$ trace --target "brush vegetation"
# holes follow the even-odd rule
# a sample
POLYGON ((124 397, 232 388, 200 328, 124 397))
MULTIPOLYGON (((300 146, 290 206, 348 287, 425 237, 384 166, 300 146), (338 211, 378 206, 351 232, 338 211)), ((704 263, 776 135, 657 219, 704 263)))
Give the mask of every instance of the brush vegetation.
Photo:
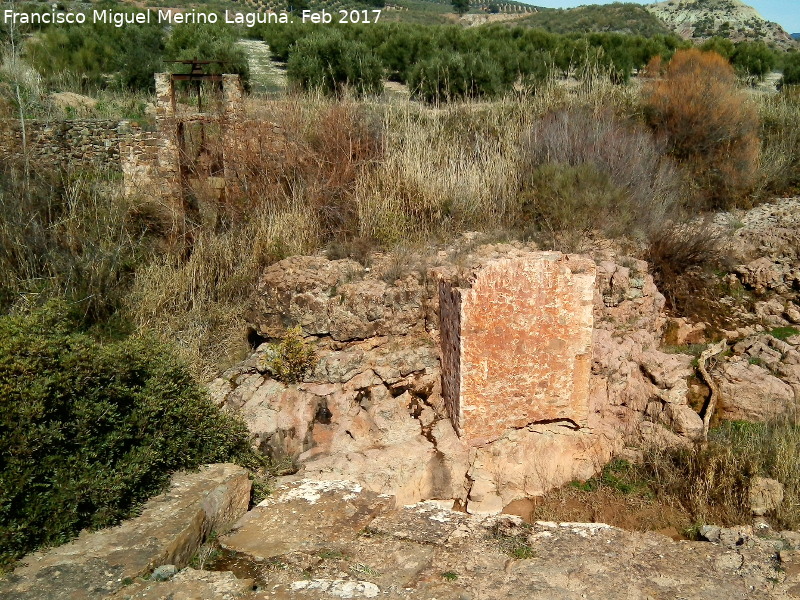
POLYGON ((206 393, 169 348, 147 337, 130 337, 120 340, 104 340, 81 328, 81 315, 74 314, 78 307, 60 302, 48 302, 39 307, 20 308, 0 318, 0 451, 4 457, 0 471, 0 568, 37 546, 64 543, 83 529, 110 526, 134 513, 136 506, 165 487, 171 472, 211 462, 235 461, 255 467, 260 461, 251 448, 245 424, 219 411, 206 397, 206 393))

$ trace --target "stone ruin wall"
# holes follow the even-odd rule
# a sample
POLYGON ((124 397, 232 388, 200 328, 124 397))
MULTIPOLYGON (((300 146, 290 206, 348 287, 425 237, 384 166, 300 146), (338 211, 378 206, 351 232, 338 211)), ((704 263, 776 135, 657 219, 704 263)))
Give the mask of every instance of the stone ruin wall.
MULTIPOLYGON (((47 165, 70 166, 119 169, 119 128, 124 123, 117 120, 71 120, 61 121, 27 120, 25 126, 28 148, 33 161, 47 165)), ((7 160, 21 157, 23 146, 22 128, 18 119, 2 119, 0 123, 0 159, 7 160)))
MULTIPOLYGON (((270 122, 246 120, 243 114, 243 90, 238 75, 223 74, 222 114, 177 114, 173 84, 168 73, 159 73, 155 75, 156 85, 155 123, 107 119, 29 120, 25 122, 28 155, 33 165, 44 168, 79 169, 106 169, 123 173, 124 193, 163 197, 175 200, 181 198, 181 153, 177 137, 183 125, 195 122, 220 123, 225 131, 222 141, 223 162, 225 166, 224 187, 235 191, 236 165, 227 165, 224 154, 227 148, 240 148, 243 144, 249 149, 255 142, 273 152, 281 150, 282 131, 270 122), (258 138, 270 138, 266 147, 263 139, 253 140, 253 132, 258 132, 258 138)), ((0 124, 0 161, 22 160, 24 145, 21 125, 18 119, 1 119, 0 124)))
POLYGON ((491 262, 475 272, 468 288, 444 281, 440 282, 440 299, 443 396, 455 429, 468 446, 480 446, 500 438, 508 431, 536 423, 563 421, 577 428, 587 426, 589 409, 589 384, 592 356, 593 306, 596 267, 592 259, 553 252, 541 252, 491 262))
MULTIPOLYGON (((132 193, 145 183, 152 184, 157 178, 155 164, 158 133, 152 125, 130 120, 101 120, 84 119, 59 121, 39 120, 27 120, 25 124, 29 158, 34 167, 49 169, 56 167, 64 170, 83 169, 98 169, 122 172, 126 194, 132 193)), ((17 161, 23 158, 23 143, 22 128, 18 119, 2 119, 0 123, 0 160, 17 161)))

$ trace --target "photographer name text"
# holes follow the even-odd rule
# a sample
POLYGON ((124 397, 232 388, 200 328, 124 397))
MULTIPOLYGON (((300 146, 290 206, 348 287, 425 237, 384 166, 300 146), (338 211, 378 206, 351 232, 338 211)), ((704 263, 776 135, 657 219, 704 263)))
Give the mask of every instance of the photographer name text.
POLYGON ((3 24, 26 25, 71 25, 91 23, 108 24, 120 28, 130 25, 137 25, 159 23, 174 25, 183 24, 209 24, 224 23, 250 27, 262 24, 279 24, 296 22, 322 24, 338 23, 343 24, 366 24, 378 22, 382 11, 378 9, 342 10, 329 11, 322 9, 317 11, 305 10, 296 13, 280 12, 243 12, 226 10, 222 13, 215 12, 175 11, 168 9, 149 10, 134 12, 105 9, 82 12, 68 12, 57 10, 55 3, 51 11, 39 12, 25 12, 8 9, 3 11, 3 24))

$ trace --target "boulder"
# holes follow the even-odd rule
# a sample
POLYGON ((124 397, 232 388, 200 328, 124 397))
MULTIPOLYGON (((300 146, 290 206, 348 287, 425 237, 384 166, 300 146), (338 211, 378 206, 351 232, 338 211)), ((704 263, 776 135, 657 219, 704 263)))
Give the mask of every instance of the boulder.
POLYGON ((764 367, 757 364, 752 364, 747 360, 740 359, 726 362, 715 369, 712 373, 719 386, 719 401, 718 410, 723 419, 730 420, 766 421, 788 413, 795 408, 795 396, 792 388, 764 367))
POLYGON ((311 552, 354 541, 376 516, 386 509, 394 506, 394 498, 365 490, 360 484, 349 481, 321 481, 304 479, 295 481, 284 480, 273 494, 236 522, 231 531, 220 538, 220 545, 226 550, 263 560, 297 551, 311 552))
POLYGON ((736 272, 744 284, 752 289, 758 294, 762 294, 782 283, 782 277, 780 272, 769 258, 765 257, 761 257, 736 268, 736 272))

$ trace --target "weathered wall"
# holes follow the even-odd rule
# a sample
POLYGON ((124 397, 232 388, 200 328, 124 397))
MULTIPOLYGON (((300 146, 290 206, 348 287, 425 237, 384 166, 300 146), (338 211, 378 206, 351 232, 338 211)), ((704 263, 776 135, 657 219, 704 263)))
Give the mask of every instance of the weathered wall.
POLYGON ((143 128, 136 122, 121 121, 118 128, 119 136, 119 165, 123 173, 124 191, 126 195, 140 194, 145 195, 152 195, 158 184, 157 155, 158 132, 153 128, 143 128))
MULTIPOLYGON (((25 125, 29 155, 34 162, 67 167, 119 168, 119 120, 75 120, 55 121, 27 120, 25 125)), ((22 139, 22 129, 19 121, 12 119, 0 120, 0 158, 7 160, 21 155, 23 146, 22 139)))
POLYGON ((592 313, 596 268, 592 259, 553 252, 535 252, 512 258, 495 259, 477 268, 468 288, 442 285, 440 299, 441 306, 461 307, 459 311, 442 311, 442 354, 444 363, 454 364, 455 370, 445 377, 459 380, 442 386, 455 429, 469 446, 483 445, 499 438, 507 431, 534 423, 559 420, 570 421, 581 428, 587 424, 593 317, 592 313))

